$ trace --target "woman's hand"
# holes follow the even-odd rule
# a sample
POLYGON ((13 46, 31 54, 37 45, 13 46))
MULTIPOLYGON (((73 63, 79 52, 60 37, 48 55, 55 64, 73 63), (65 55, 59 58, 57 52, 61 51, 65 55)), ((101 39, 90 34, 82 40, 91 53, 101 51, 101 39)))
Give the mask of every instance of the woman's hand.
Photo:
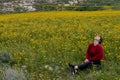
POLYGON ((88 58, 87 60, 86 58, 84 62, 89 62, 88 58))

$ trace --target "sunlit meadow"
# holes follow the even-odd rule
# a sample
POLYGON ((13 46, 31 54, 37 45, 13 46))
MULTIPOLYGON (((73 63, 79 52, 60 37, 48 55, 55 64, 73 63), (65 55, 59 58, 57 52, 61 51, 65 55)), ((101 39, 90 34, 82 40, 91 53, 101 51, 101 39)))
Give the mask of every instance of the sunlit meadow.
POLYGON ((63 11, 61 12, 32 12, 28 13, 12 14, 1 14, 0 17, 0 52, 2 52, 6 51, 10 53, 10 55, 15 62, 14 67, 20 67, 25 64, 26 68, 25 72, 29 75, 28 80, 120 80, 120 11, 109 11, 79 12, 71 12, 63 11), (69 62, 74 64, 76 65, 80 64, 84 61, 86 50, 88 46, 88 44, 92 42, 95 35, 101 35, 103 38, 103 44, 105 57, 105 61, 102 64, 102 68, 99 70, 94 69, 89 69, 82 71, 80 71, 78 75, 72 76, 69 71, 68 66, 67 66, 69 62))

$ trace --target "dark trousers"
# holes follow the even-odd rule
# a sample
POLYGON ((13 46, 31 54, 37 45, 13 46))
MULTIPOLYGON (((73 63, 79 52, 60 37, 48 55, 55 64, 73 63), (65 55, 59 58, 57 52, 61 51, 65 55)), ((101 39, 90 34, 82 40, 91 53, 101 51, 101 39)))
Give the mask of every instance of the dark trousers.
POLYGON ((92 66, 92 65, 96 65, 98 68, 101 64, 101 62, 99 61, 94 61, 92 62, 85 62, 82 64, 78 65, 78 69, 82 70, 92 66))

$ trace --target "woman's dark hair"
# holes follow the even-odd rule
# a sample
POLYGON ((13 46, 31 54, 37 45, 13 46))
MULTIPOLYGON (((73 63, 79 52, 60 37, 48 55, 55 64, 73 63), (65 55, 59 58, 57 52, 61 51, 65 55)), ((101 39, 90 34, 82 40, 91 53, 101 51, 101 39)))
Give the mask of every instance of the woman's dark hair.
POLYGON ((100 38, 99 44, 101 44, 103 40, 101 36, 99 36, 100 38))

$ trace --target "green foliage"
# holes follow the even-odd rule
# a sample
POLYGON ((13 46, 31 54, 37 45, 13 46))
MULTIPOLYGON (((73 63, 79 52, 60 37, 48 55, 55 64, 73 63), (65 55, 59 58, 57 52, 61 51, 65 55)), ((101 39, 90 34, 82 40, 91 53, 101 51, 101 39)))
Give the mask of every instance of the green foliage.
POLYGON ((54 4, 41 4, 37 3, 39 4, 34 4, 34 5, 38 12, 39 11, 52 11, 55 10, 53 11, 57 10, 57 6, 54 4))
POLYGON ((64 8, 63 6, 64 10, 77 11, 90 11, 103 10, 103 8, 101 7, 96 7, 92 6, 88 7, 82 6, 65 6, 64 8))
POLYGON ((111 9, 116 10, 120 10, 120 6, 115 6, 111 9))
POLYGON ((56 10, 56 6, 54 5, 43 5, 42 8, 43 6, 43 10, 48 11, 56 10))
POLYGON ((82 3, 81 4, 81 5, 88 6, 111 6, 119 2, 119 0, 86 0, 82 3))
POLYGON ((39 11, 57 11, 61 10, 62 12, 62 10, 71 11, 93 11, 100 10, 104 10, 105 8, 98 6, 100 7, 88 6, 90 7, 82 6, 64 6, 50 5, 43 5, 45 4, 41 5, 37 4, 39 5, 35 5, 35 6, 38 12, 39 11))
POLYGON ((4 8, 3 7, 2 3, 1 5, 0 3, 0 9, 4 8))
POLYGON ((14 8, 15 12, 26 12, 26 10, 24 8, 20 7, 16 7, 14 8))
POLYGON ((103 6, 103 9, 106 10, 112 10, 113 8, 113 6, 103 6))

